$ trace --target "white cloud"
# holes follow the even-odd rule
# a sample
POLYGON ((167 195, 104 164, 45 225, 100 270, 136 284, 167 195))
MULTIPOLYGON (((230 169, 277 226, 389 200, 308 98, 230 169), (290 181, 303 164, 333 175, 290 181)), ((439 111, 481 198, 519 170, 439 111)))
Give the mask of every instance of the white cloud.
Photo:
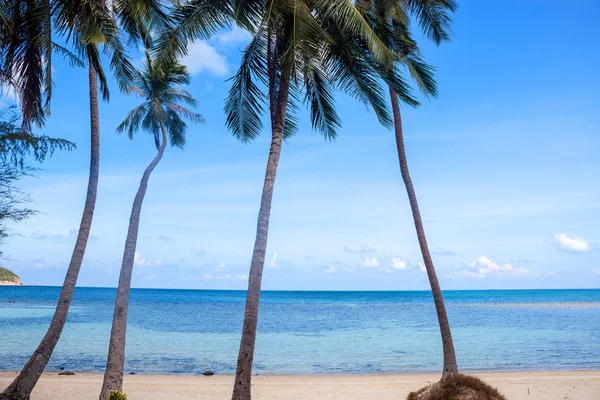
MULTIPOLYGON (((76 229, 71 229, 66 233, 51 233, 39 231, 33 232, 29 237, 33 239, 45 240, 46 239, 54 239, 73 238, 77 237, 79 231, 76 229)), ((88 240, 96 240, 99 238, 94 235, 90 235, 88 240)))
POLYGON ((570 236, 564 233, 559 233, 554 235, 554 242, 556 246, 560 249, 565 251, 576 252, 586 252, 591 250, 591 247, 589 243, 583 239, 577 236, 573 235, 570 236))
POLYGON ((596 269, 595 271, 594 269, 594 273, 600 275, 600 269, 596 269))
POLYGON ((336 266, 332 265, 329 265, 327 269, 323 272, 329 273, 333 273, 336 272, 336 266))
POLYGON ((276 268, 279 266, 278 259, 278 254, 275 250, 271 259, 267 264, 268 267, 271 268, 276 268))
POLYGON ((134 257, 134 265, 141 266, 148 266, 150 267, 155 266, 159 266, 163 264, 161 260, 149 260, 138 252, 135 252, 134 257))
POLYGON ((186 66, 191 75, 195 75, 203 72, 207 72, 217 76, 223 76, 228 74, 228 68, 225 56, 218 53, 216 49, 207 42, 202 40, 198 40, 188 46, 188 53, 181 61, 182 64, 186 66))
POLYGON ((418 264, 420 271, 426 273, 427 271, 425 266, 424 263, 419 262, 418 264))
POLYGON ((221 262, 215 267, 215 271, 219 272, 225 269, 225 263, 221 262))
POLYGON ((380 266, 380 262, 378 261, 377 257, 372 257, 364 256, 362 262, 361 260, 360 266, 364 268, 377 268, 380 266))
POLYGON ((252 36, 249 32, 236 26, 234 26, 231 30, 220 33, 220 34, 216 35, 216 40, 221 44, 226 45, 230 45, 243 43, 251 41, 252 36))
POLYGON ((244 280, 248 278, 248 277, 249 276, 240 274, 234 275, 230 274, 220 275, 213 275, 209 273, 204 273, 201 277, 193 276, 186 277, 185 280, 189 281, 208 280, 228 280, 232 279, 237 280, 244 280))
POLYGON ((520 256, 518 257, 509 259, 509 262, 512 263, 524 263, 528 264, 535 263, 535 260, 530 259, 526 259, 520 256))
POLYGON ((408 267, 407 263, 403 260, 399 258, 395 257, 391 259, 391 267, 397 270, 406 270, 408 267))
POLYGON ((357 249, 351 249, 350 247, 346 246, 343 247, 343 251, 349 253, 364 253, 377 252, 377 250, 367 245, 362 245, 357 249))
POLYGON ((502 276, 500 275, 517 276, 532 276, 537 274, 529 270, 521 268, 516 268, 509 264, 499 265, 495 263, 485 256, 482 256, 469 263, 467 267, 452 267, 446 276, 460 278, 478 278, 476 279, 484 278, 491 275, 502 276))
POLYGON ((435 248, 432 252, 432 254, 442 256, 452 256, 457 255, 457 253, 451 250, 449 250, 438 247, 439 248, 435 248))

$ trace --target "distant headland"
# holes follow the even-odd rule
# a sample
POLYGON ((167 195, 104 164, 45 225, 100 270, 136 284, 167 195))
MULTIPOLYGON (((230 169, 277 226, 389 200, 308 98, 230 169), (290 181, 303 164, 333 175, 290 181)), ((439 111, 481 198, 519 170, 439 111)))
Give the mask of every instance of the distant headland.
POLYGON ((22 286, 23 284, 19 277, 14 273, 2 267, 0 267, 0 286, 22 286))

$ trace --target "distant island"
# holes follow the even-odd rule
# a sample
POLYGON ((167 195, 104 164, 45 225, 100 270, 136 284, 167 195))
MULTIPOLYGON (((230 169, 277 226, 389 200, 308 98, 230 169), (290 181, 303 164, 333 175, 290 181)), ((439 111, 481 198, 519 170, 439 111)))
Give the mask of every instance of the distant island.
POLYGON ((2 267, 0 267, 0 286, 22 286, 23 284, 19 277, 14 273, 2 267))

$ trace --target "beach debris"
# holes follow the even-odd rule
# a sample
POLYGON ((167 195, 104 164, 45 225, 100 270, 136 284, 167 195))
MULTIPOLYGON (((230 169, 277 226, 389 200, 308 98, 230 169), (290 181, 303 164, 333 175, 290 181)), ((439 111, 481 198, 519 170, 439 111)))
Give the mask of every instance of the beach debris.
POLYGON ((59 372, 58 375, 63 376, 70 376, 75 375, 75 373, 71 371, 61 371, 63 372, 59 372))
POLYGON ((443 380, 430 385, 426 386, 415 392, 412 392, 408 395, 407 400, 435 400, 442 399, 465 400, 507 400, 498 390, 490 386, 477 377, 460 374, 455 374, 448 377, 443 380))
POLYGON ((206 371, 202 374, 205 376, 212 376, 216 373, 214 372, 209 370, 207 371, 206 371))

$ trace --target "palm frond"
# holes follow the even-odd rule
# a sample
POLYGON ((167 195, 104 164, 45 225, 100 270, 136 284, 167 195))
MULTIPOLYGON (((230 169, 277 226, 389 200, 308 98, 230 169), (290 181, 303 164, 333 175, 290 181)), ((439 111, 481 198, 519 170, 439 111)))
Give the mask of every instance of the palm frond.
POLYGON ((216 0, 191 0, 175 6, 171 13, 170 21, 162 31, 159 36, 154 51, 157 59, 175 61, 187 54, 187 47, 188 43, 196 39, 208 39, 222 27, 228 25, 231 20, 232 12, 230 1, 216 0))
POLYGON ((318 22, 312 10, 308 8, 305 2, 299 1, 293 1, 288 4, 285 0, 277 3, 278 5, 277 10, 285 17, 283 23, 284 30, 282 33, 280 42, 281 44, 280 68, 284 71, 288 71, 292 80, 298 79, 297 68, 304 60, 318 58, 322 49, 327 43, 332 41, 329 35, 318 22))
POLYGON ((298 131, 298 127, 299 119, 297 115, 299 108, 298 104, 300 103, 301 93, 301 88, 299 88, 297 84, 291 84, 289 89, 288 100, 286 110, 286 114, 284 124, 283 135, 283 139, 287 140, 296 135, 298 131))
POLYGON ((454 13, 458 7, 456 1, 452 0, 406 0, 407 5, 417 18, 419 25, 422 29, 426 37, 432 40, 437 44, 450 40, 450 33, 451 13, 454 13))
POLYGON ((147 105, 146 103, 138 106, 131 111, 129 113, 123 122, 118 126, 116 130, 118 133, 127 132, 129 138, 132 139, 135 131, 139 130, 141 122, 148 112, 147 105))
POLYGON ((167 102, 173 102, 175 103, 182 102, 192 107, 197 107, 197 99, 193 98, 191 94, 185 90, 180 88, 170 88, 163 91, 162 98, 167 102))
POLYGON ((126 93, 129 94, 135 94, 142 98, 147 97, 147 93, 143 90, 140 88, 136 86, 130 86, 126 89, 126 93))
POLYGON ((117 33, 104 45, 105 52, 110 56, 110 65, 118 85, 121 91, 125 92, 128 86, 130 86, 135 78, 135 69, 131 63, 131 59, 122 43, 117 33))
POLYGON ((85 66, 85 62, 70 50, 58 44, 53 42, 52 45, 54 51, 62 55, 64 59, 68 62, 71 67, 75 67, 84 68, 85 66))
MULTIPOLYGON (((176 113, 181 117, 187 118, 193 123, 197 124, 201 124, 205 123, 204 117, 200 114, 192 111, 182 106, 175 103, 167 103, 166 106, 172 111, 176 113)), ((166 111, 169 112, 169 110, 166 111)))
POLYGON ((331 65, 332 72, 330 76, 334 87, 341 90, 362 103, 366 106, 372 108, 381 124, 387 127, 392 126, 392 119, 388 108, 386 92, 382 88, 380 81, 380 73, 374 66, 378 64, 368 56, 368 50, 359 43, 345 38, 343 32, 335 31, 340 33, 334 37, 340 38, 328 51, 326 57, 327 63, 331 65))
POLYGON ((341 30, 345 32, 353 35, 367 44, 370 51, 378 62, 389 67, 396 58, 396 57, 374 31, 357 6, 350 0, 317 0, 316 2, 323 18, 333 19, 337 20, 341 30))
POLYGON ((169 139, 172 146, 182 148, 185 146, 186 140, 186 134, 187 126, 181 118, 178 113, 168 108, 167 113, 168 118, 166 119, 165 124, 166 128, 169 133, 169 139))
POLYGON ((21 105, 23 127, 29 131, 32 123, 43 127, 49 110, 48 106, 52 93, 52 82, 50 66, 52 46, 52 33, 50 25, 50 5, 48 0, 30 1, 3 2, 3 9, 4 19, 7 23, 0 33, 0 63, 2 71, 2 80, 6 83, 11 84, 21 105))
POLYGON ((435 68, 423 61, 418 55, 413 54, 409 54, 403 58, 402 61, 407 68, 422 93, 429 97, 438 97, 437 83, 435 79, 435 68))
POLYGON ((263 127, 262 118, 264 111, 265 95, 254 81, 253 76, 265 83, 267 79, 266 62, 266 42, 264 29, 260 29, 254 36, 243 53, 238 71, 230 80, 232 84, 225 102, 224 110, 227 116, 226 125, 235 137, 244 142, 250 142, 258 136, 263 127))
POLYGON ((101 63, 100 56, 97 46, 91 44, 86 46, 86 52, 88 56, 88 60, 89 64, 93 67, 96 73, 98 80, 100 89, 102 96, 105 101, 110 101, 110 92, 108 86, 108 82, 101 63))
POLYGON ((169 17, 163 9, 162 0, 119 0, 113 2, 113 6, 115 17, 120 23, 123 28, 128 34, 130 38, 130 42, 135 45, 140 39, 148 49, 151 47, 153 42, 152 33, 162 30, 167 23, 169 17))
POLYGON ((337 129, 341 127, 341 121, 335 109, 333 89, 325 71, 316 64, 304 74, 305 99, 305 103, 309 103, 312 125, 314 130, 319 131, 328 140, 335 140, 337 133, 337 129))

